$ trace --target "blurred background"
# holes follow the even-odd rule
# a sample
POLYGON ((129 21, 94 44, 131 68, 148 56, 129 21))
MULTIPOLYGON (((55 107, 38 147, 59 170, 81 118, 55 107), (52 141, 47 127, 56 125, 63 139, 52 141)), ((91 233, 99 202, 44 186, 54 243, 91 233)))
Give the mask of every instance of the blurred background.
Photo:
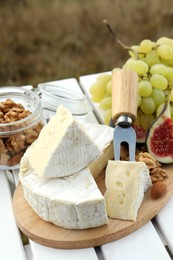
POLYGON ((128 57, 128 52, 116 43, 112 36, 103 23, 103 18, 108 20, 122 42, 130 46, 139 44, 141 40, 148 38, 154 41, 162 36, 173 37, 173 0, 141 0, 143 1, 135 0, 0 0, 0 86, 11 85, 20 85, 31 84, 34 86, 41 82, 73 77, 77 78, 83 75, 112 70, 115 67, 122 66, 128 57))

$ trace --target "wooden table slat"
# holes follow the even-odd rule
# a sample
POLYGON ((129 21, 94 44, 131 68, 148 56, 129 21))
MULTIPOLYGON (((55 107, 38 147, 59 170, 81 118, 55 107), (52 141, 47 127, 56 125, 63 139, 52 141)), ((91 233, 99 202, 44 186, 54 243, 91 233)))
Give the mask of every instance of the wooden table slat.
POLYGON ((170 257, 158 235, 151 222, 148 222, 147 224, 133 233, 130 234, 130 235, 119 240, 108 244, 106 244, 101 247, 103 255, 106 260, 111 260, 120 259, 127 260, 131 259, 136 260, 151 260, 155 259, 160 260, 170 260, 170 257))
POLYGON ((156 217, 155 220, 156 223, 170 250, 173 255, 173 196, 169 201, 156 217))
POLYGON ((21 238, 18 228, 16 225, 12 207, 11 200, 11 193, 6 175, 4 171, 0 171, 0 259, 7 260, 13 259, 20 260, 26 260, 26 258, 21 238))

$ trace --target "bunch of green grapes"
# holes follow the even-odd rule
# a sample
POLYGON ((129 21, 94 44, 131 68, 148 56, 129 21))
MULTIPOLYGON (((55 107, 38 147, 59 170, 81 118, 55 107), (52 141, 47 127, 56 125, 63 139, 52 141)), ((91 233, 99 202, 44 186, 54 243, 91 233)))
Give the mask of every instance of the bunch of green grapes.
MULTIPOLYGON (((138 75, 138 107, 136 124, 147 130, 152 121, 158 116, 162 109, 169 96, 169 98, 173 104, 173 40, 173 39, 167 37, 163 37, 154 42, 148 39, 141 41, 139 45, 133 46, 130 49, 129 54, 129 58, 122 67, 135 71, 138 75)), ((93 102, 98 102, 101 109, 105 110, 105 114, 104 119, 105 124, 109 124, 111 117, 111 86, 111 74, 100 74, 97 79, 90 87, 90 92, 93 102)), ((172 120, 173 118, 173 105, 170 107, 171 111, 172 120)), ((117 68, 112 71, 118 70, 120 68, 117 68)))

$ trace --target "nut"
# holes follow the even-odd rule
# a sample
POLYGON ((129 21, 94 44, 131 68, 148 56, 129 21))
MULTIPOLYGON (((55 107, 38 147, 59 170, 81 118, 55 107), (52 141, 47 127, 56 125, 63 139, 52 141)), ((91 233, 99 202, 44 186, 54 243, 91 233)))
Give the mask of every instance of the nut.
POLYGON ((147 152, 139 152, 136 156, 136 161, 141 161, 145 163, 149 170, 152 183, 155 183, 159 181, 163 181, 166 177, 167 179, 167 174, 166 170, 162 168, 162 165, 158 162, 147 152))
MULTIPOLYGON (((3 165, 13 166, 18 164, 19 163, 21 158, 26 150, 30 144, 36 140, 43 126, 41 122, 19 133, 17 133, 8 137, 2 138, 0 138, 0 164, 3 165)), ((0 103, 0 124, 3 123, 9 123, 17 121, 22 119, 26 117, 32 113, 28 110, 25 110, 25 109, 22 104, 16 103, 12 100, 10 99, 6 99, 6 101, 0 103)), ((3 127, 3 131, 13 131, 13 130, 12 126, 6 126, 6 128, 3 127)), ((19 128, 21 127, 22 129, 22 125, 20 122, 19 128)), ((0 126, 0 130, 1 132, 1 128, 0 126)))
POLYGON ((152 169, 156 167, 156 160, 147 152, 141 152, 136 156, 136 160, 139 161, 144 162, 150 171, 151 168, 152 169))
POLYGON ((163 194, 164 196, 167 190, 167 188, 166 184, 161 181, 158 181, 158 182, 152 185, 151 190, 151 196, 153 199, 157 199, 163 196, 163 194))
POLYGON ((165 169, 161 168, 161 166, 157 166, 153 169, 150 169, 150 176, 153 184, 154 183, 155 183, 159 181, 163 181, 166 177, 167 179, 167 173, 165 169))

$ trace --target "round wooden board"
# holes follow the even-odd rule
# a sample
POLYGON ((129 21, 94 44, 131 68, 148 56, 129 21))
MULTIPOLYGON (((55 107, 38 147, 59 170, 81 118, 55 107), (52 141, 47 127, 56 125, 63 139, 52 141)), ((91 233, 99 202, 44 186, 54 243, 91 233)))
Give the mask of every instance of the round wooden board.
MULTIPOLYGON (((167 192, 164 196, 159 199, 155 200, 151 199, 150 194, 150 189, 146 193, 143 202, 138 212, 137 222, 131 221, 126 221, 113 219, 109 219, 109 223, 103 226, 95 228, 83 230, 71 230, 59 227, 51 223, 46 222, 39 217, 32 209, 28 204, 24 198, 23 193, 22 185, 20 183, 15 191, 13 199, 13 209, 17 224, 21 231, 32 240, 40 244, 51 247, 55 248, 68 249, 72 249, 93 247, 105 244, 119 239, 129 234, 138 229, 157 215, 159 211, 163 208, 170 198, 173 192, 173 165, 168 165, 163 168, 167 169, 168 175, 164 182, 167 184, 167 192)), ((105 187, 104 172, 97 177, 96 181, 100 190, 104 195, 105 187)))

